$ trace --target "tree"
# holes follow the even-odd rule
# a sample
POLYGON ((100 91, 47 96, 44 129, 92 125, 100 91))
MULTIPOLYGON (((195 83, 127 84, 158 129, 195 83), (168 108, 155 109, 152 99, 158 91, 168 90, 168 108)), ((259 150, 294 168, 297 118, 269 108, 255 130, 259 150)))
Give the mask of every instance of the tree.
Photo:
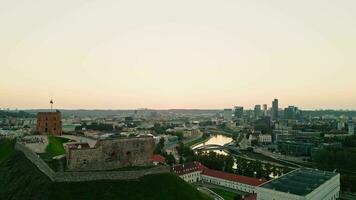
POLYGON ((162 138, 160 138, 159 142, 156 147, 154 151, 155 154, 159 154, 162 155, 165 153, 163 149, 164 147, 165 140, 162 136, 162 138))
POLYGON ((166 158, 166 163, 171 166, 174 164, 176 164, 176 161, 173 155, 172 154, 168 154, 165 158, 166 158))

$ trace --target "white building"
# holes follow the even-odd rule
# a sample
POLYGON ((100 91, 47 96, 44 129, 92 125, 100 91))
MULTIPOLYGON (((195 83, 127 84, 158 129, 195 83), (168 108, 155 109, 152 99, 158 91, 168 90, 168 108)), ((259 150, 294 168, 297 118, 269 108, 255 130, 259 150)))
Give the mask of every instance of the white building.
POLYGON ((272 136, 268 134, 260 134, 258 137, 259 142, 262 143, 272 143, 272 136))
POLYGON ((259 179, 243 176, 238 175, 221 171, 213 170, 207 168, 203 170, 202 175, 202 180, 203 182, 211 184, 228 188, 245 192, 250 193, 256 193, 256 187, 264 183, 265 181, 261 179, 259 179))
POLYGON ((176 173, 177 175, 185 181, 189 183, 194 183, 200 181, 201 181, 201 175, 202 171, 200 170, 196 164, 198 163, 196 162, 192 162, 194 163, 190 163, 179 165, 175 165, 177 166, 172 167, 172 172, 176 173))
POLYGON ((339 131, 345 128, 345 123, 341 121, 337 123, 337 130, 339 130, 339 131))
POLYGON ((210 184, 224 187, 241 191, 249 193, 256 193, 256 187, 264 183, 266 180, 259 179, 243 176, 238 175, 221 171, 215 170, 210 169, 198 162, 194 162, 188 164, 173 166, 172 171, 180 176, 184 180, 189 183, 194 183, 200 181, 210 184))
POLYGON ((258 187, 257 188, 257 200, 321 200, 334 200, 338 199, 339 195, 340 187, 340 174, 336 173, 323 171, 319 171, 314 169, 297 169, 281 177, 268 182, 258 187))
POLYGON ((224 120, 229 122, 232 121, 232 109, 224 109, 223 114, 223 116, 224 120))

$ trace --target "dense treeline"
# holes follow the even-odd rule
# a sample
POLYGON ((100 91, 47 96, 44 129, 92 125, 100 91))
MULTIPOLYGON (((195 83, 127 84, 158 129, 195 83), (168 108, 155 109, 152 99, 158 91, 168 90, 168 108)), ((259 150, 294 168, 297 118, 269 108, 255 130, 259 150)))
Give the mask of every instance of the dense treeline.
POLYGON ((333 128, 331 124, 327 123, 328 124, 319 124, 303 125, 305 124, 301 125, 295 125, 293 126, 293 130, 308 131, 313 131, 328 132, 332 130, 333 130, 333 128))
POLYGON ((88 130, 105 131, 113 131, 113 125, 111 124, 97 123, 93 123, 89 125, 88 125, 85 123, 80 126, 78 126, 74 129, 77 130, 82 130, 84 128, 88 130))
POLYGON ((348 136, 344 138, 339 138, 335 137, 331 138, 326 138, 325 136, 324 141, 325 142, 330 143, 335 142, 339 142, 341 143, 343 147, 356 147, 356 136, 348 136))
POLYGON ((248 160, 244 158, 238 157, 234 157, 230 155, 225 155, 219 154, 213 151, 203 153, 194 154, 189 148, 185 148, 178 151, 183 153, 186 162, 197 161, 201 162, 204 165, 211 169, 213 169, 237 174, 240 175, 251 177, 270 179, 270 175, 275 176, 280 176, 292 170, 285 166, 284 168, 275 166, 270 164, 266 164, 259 161, 254 161, 248 160), (236 163, 236 166, 233 165, 236 163))
POLYGON ((351 192, 355 193, 356 191, 356 175, 346 174, 341 174, 340 185, 341 183, 341 190, 344 191, 351 192))
POLYGON ((217 154, 217 153, 213 151, 209 151, 211 152, 197 154, 194 158, 195 161, 199 161, 200 162, 204 165, 211 169, 212 169, 229 172, 233 172, 233 168, 232 168, 234 164, 234 160, 232 156, 228 155, 217 154))
POLYGON ((17 118, 33 118, 37 116, 33 114, 32 114, 22 111, 17 112, 3 111, 0 110, 0 118, 12 117, 17 118))
POLYGON ((335 170, 341 174, 341 190, 345 191, 349 191, 356 192, 356 148, 326 148, 318 151, 313 155, 313 159, 314 163, 318 169, 330 171, 334 171, 335 170))
POLYGON ((337 110, 321 110, 307 111, 303 110, 303 115, 305 116, 309 116, 309 115, 313 116, 317 116, 332 115, 339 116, 344 115, 350 117, 356 116, 356 111, 337 110))
POLYGON ((317 168, 330 171, 335 170, 342 172, 345 171, 356 172, 356 149, 350 148, 325 148, 318 151, 313 154, 313 160, 317 168))
POLYGON ((235 172, 236 173, 240 175, 248 176, 249 177, 264 178, 267 180, 271 179, 269 175, 276 176, 280 176, 292 170, 286 167, 277 167, 273 165, 267 163, 263 163, 259 161, 253 161, 238 157, 236 161, 237 165, 235 172))
POLYGON ((154 131, 158 134, 165 134, 167 129, 174 128, 174 126, 167 124, 165 124, 155 123, 153 128, 150 129, 154 131))

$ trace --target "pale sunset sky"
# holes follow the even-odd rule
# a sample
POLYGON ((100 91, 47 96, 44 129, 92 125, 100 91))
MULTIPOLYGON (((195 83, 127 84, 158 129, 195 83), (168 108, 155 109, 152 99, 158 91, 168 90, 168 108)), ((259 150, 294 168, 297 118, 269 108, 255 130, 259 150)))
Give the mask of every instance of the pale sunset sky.
POLYGON ((356 0, 299 0, 295 1, 279 0, 133 0, 128 1, 112 0, 62 0, 58 1, 44 0, 0 0, 0 108, 15 108, 24 109, 49 107, 49 100, 53 96, 56 108, 71 109, 81 108, 86 109, 132 109, 144 107, 155 109, 182 108, 221 109, 240 105, 250 108, 257 104, 270 104, 274 98, 278 98, 281 106, 296 105, 303 109, 356 109, 356 0))

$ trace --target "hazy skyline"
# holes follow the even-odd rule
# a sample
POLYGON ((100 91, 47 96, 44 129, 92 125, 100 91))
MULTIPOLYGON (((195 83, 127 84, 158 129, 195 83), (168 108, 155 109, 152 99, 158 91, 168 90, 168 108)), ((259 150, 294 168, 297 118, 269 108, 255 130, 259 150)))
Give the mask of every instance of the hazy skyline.
POLYGON ((270 104, 274 98, 280 99, 280 107, 295 105, 305 109, 329 108, 334 109, 356 109, 356 11, 356 0, 333 1, 319 0, 309 1, 305 0, 295 1, 272 0, 264 1, 251 0, 211 1, 204 0, 188 1, 184 0, 178 1, 97 1, 74 0, 51 1, 42 0, 30 1, 0 1, 0 108, 49 108, 49 97, 54 97, 56 108, 96 108, 131 109, 144 107, 160 109, 173 108, 222 108, 240 105, 250 108, 255 104, 270 104))

